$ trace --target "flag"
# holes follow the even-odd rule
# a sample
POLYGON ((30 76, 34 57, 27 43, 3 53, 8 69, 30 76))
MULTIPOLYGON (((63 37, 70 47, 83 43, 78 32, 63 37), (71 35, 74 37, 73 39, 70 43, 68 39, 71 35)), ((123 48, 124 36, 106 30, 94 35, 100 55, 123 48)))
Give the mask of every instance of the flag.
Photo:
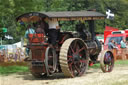
POLYGON ((114 14, 110 12, 112 11, 109 9, 106 11, 107 19, 109 19, 113 20, 114 18, 114 14))
POLYGON ((8 35, 6 36, 5 34, 5 38, 9 39, 13 39, 13 37, 8 35))

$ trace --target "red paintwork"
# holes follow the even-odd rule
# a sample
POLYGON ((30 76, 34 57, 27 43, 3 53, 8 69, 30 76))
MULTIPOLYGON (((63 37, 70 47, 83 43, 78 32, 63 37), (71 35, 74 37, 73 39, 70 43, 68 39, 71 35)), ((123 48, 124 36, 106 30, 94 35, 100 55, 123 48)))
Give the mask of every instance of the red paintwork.
POLYGON ((104 36, 104 43, 105 43, 107 36, 111 34, 113 30, 114 31, 120 31, 116 28, 110 27, 111 26, 107 26, 105 27, 104 36))
MULTIPOLYGON (((128 30, 124 30, 125 33, 119 34, 112 34, 113 31, 120 31, 116 28, 114 28, 112 27, 106 26, 106 28, 104 32, 104 50, 107 49, 108 49, 108 45, 107 45, 109 40, 107 40, 107 38, 112 37, 122 37, 127 38, 128 36, 128 30)), ((120 44, 117 44, 117 46, 119 49, 117 50, 120 50, 120 44)))
POLYGON ((39 43, 44 42, 44 34, 29 34, 29 43, 39 43))
POLYGON ((32 58, 33 60, 44 61, 45 57, 45 52, 46 48, 44 46, 40 46, 36 47, 38 46, 34 46, 31 48, 32 54, 32 58))
MULTIPOLYGON (((46 49, 48 46, 49 45, 45 45, 41 44, 44 42, 44 34, 30 34, 28 35, 29 37, 29 42, 30 46, 29 47, 32 53, 32 60, 35 61, 40 61, 44 62, 45 58, 45 53, 46 49), (31 44, 36 44, 34 45, 33 45, 31 44), (37 44, 39 45, 35 45, 37 44)), ((44 65, 44 63, 42 67, 34 66, 31 68, 32 72, 41 73, 46 73, 46 70, 44 65)))
POLYGON ((127 38, 128 36, 128 30, 125 30, 126 36, 127 38))
MULTIPOLYGON (((30 48, 30 49, 32 53, 32 60, 35 61, 40 61, 44 62, 45 58, 45 56, 46 50, 48 46, 48 42, 47 44, 45 43, 44 43, 46 39, 44 39, 44 34, 31 34, 27 35, 29 36, 29 45, 26 47, 30 48)), ((40 67, 36 66, 31 68, 33 72, 42 73, 46 73, 46 71, 45 66, 40 67)), ((62 37, 60 41, 58 42, 59 46, 65 41, 65 38, 66 34, 65 34, 63 35, 62 36, 62 37)))
MULTIPOLYGON (((111 34, 106 37, 108 38, 111 37, 124 37, 125 39, 126 35, 127 34, 111 34)), ((108 49, 108 44, 109 40, 107 38, 106 40, 104 44, 104 50, 108 49)), ((117 47, 120 48, 120 44, 117 44, 117 47)))

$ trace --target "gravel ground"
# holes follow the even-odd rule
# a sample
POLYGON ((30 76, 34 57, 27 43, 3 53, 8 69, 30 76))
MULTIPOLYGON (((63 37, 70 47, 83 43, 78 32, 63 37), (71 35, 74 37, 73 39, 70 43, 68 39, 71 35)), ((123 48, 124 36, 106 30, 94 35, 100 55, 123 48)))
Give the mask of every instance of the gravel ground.
POLYGON ((19 73, 13 74, 6 76, 0 76, 0 85, 128 85, 128 66, 118 66, 116 67, 115 67, 113 71, 110 73, 104 73, 100 70, 102 69, 98 69, 90 68, 88 69, 87 73, 80 77, 71 78, 67 78, 61 73, 55 74, 52 76, 48 78, 43 79, 39 79, 35 78, 29 73, 19 73))

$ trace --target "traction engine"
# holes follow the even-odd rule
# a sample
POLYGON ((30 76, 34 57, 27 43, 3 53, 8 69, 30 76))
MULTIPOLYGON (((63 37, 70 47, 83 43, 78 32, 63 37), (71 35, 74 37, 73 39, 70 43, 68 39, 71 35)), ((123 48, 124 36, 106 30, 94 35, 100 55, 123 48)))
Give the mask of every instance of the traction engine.
MULTIPOLYGON (((75 34, 70 32, 60 32, 59 37, 59 38, 56 42, 56 44, 52 49, 49 45, 48 39, 47 35, 41 33, 29 34, 29 42, 25 47, 29 48, 30 49, 29 56, 30 66, 30 70, 33 76, 38 77, 44 77, 52 75, 54 73, 61 73, 63 72, 65 76, 70 77, 80 76, 84 74, 87 71, 89 60, 93 62, 93 63, 97 62, 97 60, 98 56, 101 51, 101 46, 100 42, 96 39, 95 34, 95 30, 94 32, 95 27, 94 20, 99 19, 104 19, 105 16, 104 15, 97 12, 89 11, 80 12, 82 11, 79 12, 56 12, 36 13, 37 12, 28 13, 24 14, 18 17, 17 20, 18 22, 18 20, 26 22, 33 21, 38 21, 44 19, 44 17, 47 19, 63 21, 65 20, 69 21, 70 20, 87 20, 88 22, 89 27, 89 31, 88 32, 84 25, 84 24, 79 23, 81 24, 76 25, 76 32, 75 34)), ((114 62, 113 59, 114 57, 112 52, 110 51, 103 51, 101 57, 101 67, 103 71, 104 72, 108 72, 112 71, 113 66, 114 62)))

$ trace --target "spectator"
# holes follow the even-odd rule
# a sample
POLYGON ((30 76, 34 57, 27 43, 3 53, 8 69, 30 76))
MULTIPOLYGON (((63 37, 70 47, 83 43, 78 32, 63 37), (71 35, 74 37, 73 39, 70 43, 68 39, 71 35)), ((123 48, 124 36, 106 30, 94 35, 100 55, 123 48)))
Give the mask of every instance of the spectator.
POLYGON ((35 32, 35 30, 30 26, 32 25, 28 25, 27 28, 26 32, 25 33, 25 38, 29 39, 28 38, 28 34, 34 34, 35 32))
POLYGON ((117 46, 113 43, 115 43, 114 40, 110 40, 112 41, 108 43, 108 49, 111 50, 115 48, 117 48, 117 46))
POLYGON ((118 47, 116 46, 116 42, 113 41, 115 40, 110 40, 112 41, 108 43, 108 49, 112 51, 113 52, 114 60, 116 60, 117 50, 118 47))
POLYGON ((0 62, 4 62, 4 56, 0 50, 0 62))
MULTIPOLYGON (((31 34, 35 34, 35 30, 32 28, 30 24, 27 26, 27 29, 25 33, 25 38, 28 39, 30 37, 27 35, 31 34)), ((26 48, 26 52, 28 56, 29 54, 29 48, 26 48)), ((28 41, 27 42, 28 44, 28 41)))
POLYGON ((124 38, 121 42, 121 47, 122 59, 125 60, 126 58, 126 40, 124 38))
POLYGON ((18 58, 18 49, 16 49, 15 58, 14 56, 15 62, 16 62, 18 58))
POLYGON ((126 40, 124 38, 121 42, 121 48, 126 48, 126 40))

